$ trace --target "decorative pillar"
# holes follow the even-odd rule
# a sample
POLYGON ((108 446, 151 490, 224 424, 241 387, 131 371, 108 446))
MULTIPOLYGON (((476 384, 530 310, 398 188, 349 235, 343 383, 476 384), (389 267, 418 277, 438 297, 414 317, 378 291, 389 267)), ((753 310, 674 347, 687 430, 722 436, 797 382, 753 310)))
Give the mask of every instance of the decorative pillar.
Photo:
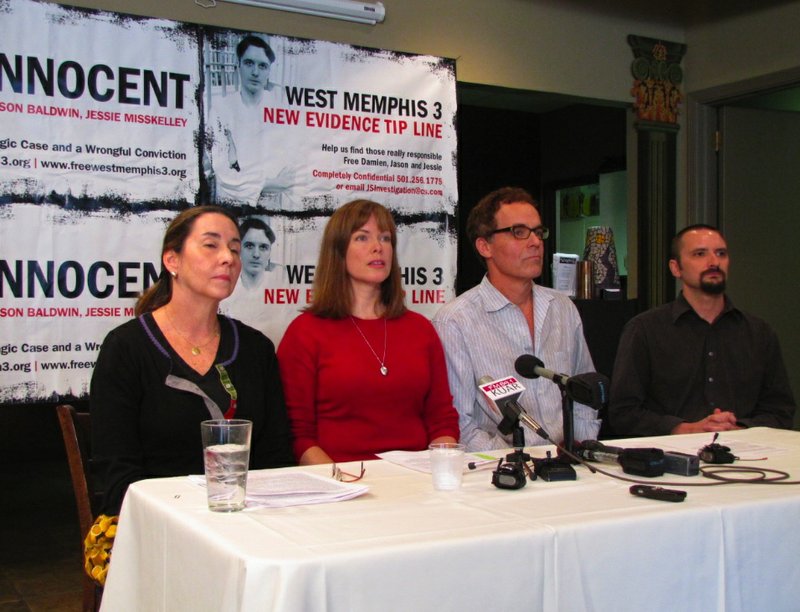
POLYGON ((635 58, 631 65, 634 81, 631 93, 635 97, 634 108, 636 115, 638 178, 637 196, 639 265, 638 282, 640 303, 644 309, 665 303, 675 297, 675 284, 667 264, 671 239, 675 232, 676 203, 678 108, 683 97, 679 87, 684 75, 680 63, 686 51, 686 45, 637 36, 629 34, 628 41, 635 58))

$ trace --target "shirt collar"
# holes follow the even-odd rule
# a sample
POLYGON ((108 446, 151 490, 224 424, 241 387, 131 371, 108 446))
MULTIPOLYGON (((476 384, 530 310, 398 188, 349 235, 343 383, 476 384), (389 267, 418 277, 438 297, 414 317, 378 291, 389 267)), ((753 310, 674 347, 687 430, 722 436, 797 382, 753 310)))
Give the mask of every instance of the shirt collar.
MULTIPOLYGON (((681 291, 671 306, 671 314, 672 322, 676 323, 680 318, 688 313, 692 313, 695 316, 699 317, 688 302, 685 297, 682 291, 681 291)), ((718 320, 732 312, 740 312, 734 305, 731 299, 725 293, 724 298, 724 306, 722 311, 716 320, 718 320)))
MULTIPOLYGON (((488 275, 484 275, 482 280, 478 287, 479 294, 484 308, 486 312, 496 312, 512 304, 508 298, 499 291, 488 279, 488 275)), ((540 301, 549 303, 552 298, 533 282, 533 293, 535 302, 540 301)))

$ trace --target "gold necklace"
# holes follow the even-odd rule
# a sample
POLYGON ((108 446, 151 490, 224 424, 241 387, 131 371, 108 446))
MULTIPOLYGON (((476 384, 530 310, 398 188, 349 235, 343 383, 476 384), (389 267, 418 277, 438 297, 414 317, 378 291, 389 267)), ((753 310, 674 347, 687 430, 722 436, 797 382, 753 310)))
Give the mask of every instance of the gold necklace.
POLYGON ((197 344, 192 343, 175 325, 171 317, 167 308, 165 306, 164 311, 166 316, 172 328, 186 343, 190 347, 192 355, 198 356, 202 353, 202 349, 209 345, 213 341, 216 339, 219 334, 219 327, 217 322, 217 327, 210 337, 205 343, 197 344))
POLYGON ((380 364, 380 373, 385 377, 388 373, 388 369, 385 364, 386 355, 388 344, 387 340, 388 340, 386 319, 384 316, 384 346, 383 357, 379 358, 376 352, 356 323, 354 318, 350 315, 350 319, 356 329, 368 347, 380 364))

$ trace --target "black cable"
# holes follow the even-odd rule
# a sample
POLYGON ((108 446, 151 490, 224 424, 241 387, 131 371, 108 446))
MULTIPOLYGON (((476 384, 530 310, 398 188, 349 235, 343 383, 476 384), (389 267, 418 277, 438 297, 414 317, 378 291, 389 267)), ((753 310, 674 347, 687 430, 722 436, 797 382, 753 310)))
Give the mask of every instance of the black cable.
MULTIPOLYGON (((606 471, 593 465, 579 456, 567 450, 561 445, 553 441, 541 427, 534 430, 543 438, 552 444, 566 456, 586 467, 593 473, 597 472, 604 475, 615 479, 636 484, 654 485, 652 484, 680 487, 688 487, 713 486, 742 483, 755 484, 778 484, 791 485, 800 484, 800 481, 785 480, 791 477, 789 473, 776 469, 726 465, 724 466, 712 465, 700 467, 700 471, 705 478, 715 480, 715 482, 675 482, 650 479, 644 480, 628 477, 606 471), (760 474, 760 478, 739 479, 720 476, 724 472, 760 474), (775 474, 768 478, 768 473, 775 474)), ((714 436, 714 441, 718 438, 718 433, 714 436)))
POLYGON ((758 484, 772 484, 793 485, 800 484, 800 481, 786 480, 791 477, 789 473, 781 470, 766 468, 758 468, 746 466, 712 466, 701 466, 701 471, 705 477, 717 480, 727 484, 743 483, 758 484), (742 474, 747 473, 760 474, 761 478, 728 478, 720 475, 727 472, 730 472, 742 474), (767 476, 772 473, 774 476, 767 476))
MULTIPOLYGON (((643 480, 620 475, 595 467, 595 471, 612 478, 637 484, 651 484, 684 487, 712 486, 741 483, 752 484, 800 484, 800 481, 785 480, 791 477, 789 473, 779 470, 767 468, 757 468, 745 466, 720 466, 710 465, 701 467, 700 471, 704 477, 714 480, 716 482, 675 482, 652 479, 643 480), (760 474, 760 478, 728 478, 721 475, 723 472, 760 474), (769 478, 768 473, 775 474, 769 478)), ((580 463, 585 463, 582 459, 580 463)))
POLYGON ((759 468, 747 466, 724 466, 710 465, 701 467, 700 471, 705 478, 715 480, 715 482, 675 482, 651 479, 644 480, 625 476, 607 471, 596 466, 548 439, 552 443, 567 456, 588 468, 593 473, 597 472, 612 478, 636 484, 652 484, 682 487, 690 486, 695 487, 743 483, 756 484, 800 484, 800 481, 785 480, 791 477, 789 473, 779 470, 768 468, 759 468), (760 478, 728 478, 721 475, 723 472, 760 474, 760 478), (775 474, 769 478, 768 473, 775 474))

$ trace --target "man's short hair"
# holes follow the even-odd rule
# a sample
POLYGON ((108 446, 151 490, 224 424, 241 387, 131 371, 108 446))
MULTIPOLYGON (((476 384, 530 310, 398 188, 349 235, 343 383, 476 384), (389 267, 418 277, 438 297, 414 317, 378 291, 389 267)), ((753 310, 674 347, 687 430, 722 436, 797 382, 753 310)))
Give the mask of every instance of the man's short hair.
POLYGON ((244 220, 241 224, 239 228, 240 235, 242 239, 249 230, 263 231, 270 243, 274 243, 276 239, 275 233, 269 226, 269 225, 260 219, 253 217, 251 217, 244 220))
POLYGON ((241 39, 236 48, 237 59, 240 61, 249 46, 253 46, 258 47, 264 50, 267 57, 272 64, 275 60, 275 54, 267 42, 263 39, 254 35, 247 35, 241 39))
MULTIPOLYGON (((495 216, 501 205, 520 202, 529 204, 538 210, 538 205, 529 192, 522 188, 516 187, 502 187, 484 196, 470 211, 467 222, 467 236, 474 249, 477 238, 481 237, 488 238, 493 230, 497 229, 495 216)), ((483 259, 478 252, 479 258, 483 259)))
POLYGON ((683 236, 690 231, 699 230, 709 230, 719 234, 724 240, 724 236, 719 229, 711 225, 699 223, 687 226, 678 232, 672 239, 670 249, 670 258, 679 262, 680 260, 680 249, 683 236))

